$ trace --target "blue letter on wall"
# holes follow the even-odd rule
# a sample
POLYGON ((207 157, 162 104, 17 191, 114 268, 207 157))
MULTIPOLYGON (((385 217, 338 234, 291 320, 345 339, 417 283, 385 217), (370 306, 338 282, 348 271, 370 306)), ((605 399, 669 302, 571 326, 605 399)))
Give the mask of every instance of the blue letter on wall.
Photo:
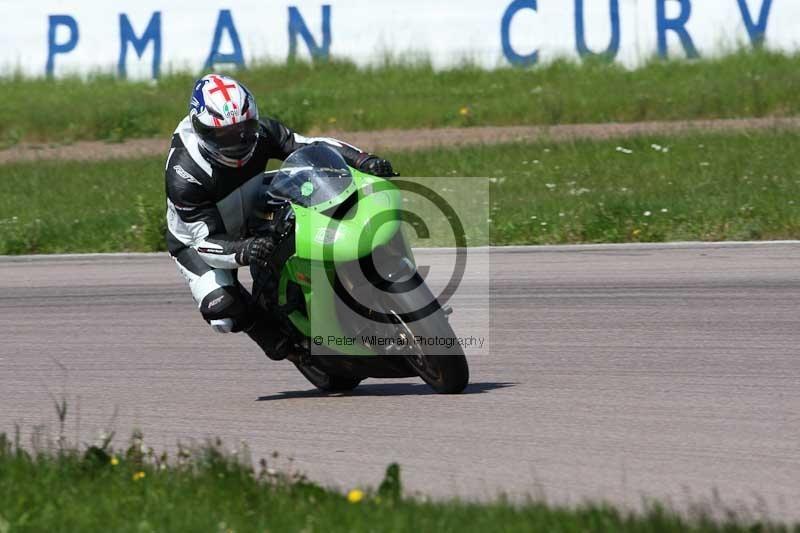
POLYGON ((508 61, 513 65, 522 66, 527 66, 536 64, 538 60, 538 50, 526 55, 521 55, 516 52, 511 45, 510 34, 510 24, 515 14, 519 11, 525 9, 530 9, 537 12, 537 0, 513 0, 506 10, 502 18, 501 25, 501 39, 503 52, 508 61))
POLYGON ((311 56, 315 59, 327 59, 329 56, 331 41, 330 21, 331 5, 322 5, 322 45, 318 46, 307 26, 298 9, 293 6, 289 6, 289 22, 288 26, 289 36, 289 57, 293 58, 297 55, 298 35, 304 40, 311 56))
POLYGON ((679 37, 682 45, 688 57, 699 57, 691 37, 687 31, 685 26, 691 15, 691 0, 656 0, 657 16, 657 26, 658 52, 660 56, 667 57, 667 40, 666 35, 667 31, 674 31, 679 37), (667 1, 679 1, 681 12, 677 18, 671 19, 666 19, 666 7, 665 5, 667 1))
POLYGON ((140 39, 136 36, 127 15, 123 14, 119 14, 120 32, 120 51, 118 63, 118 71, 120 76, 123 77, 127 76, 126 60, 128 44, 132 44, 137 56, 141 57, 148 43, 152 41, 153 45, 152 77, 157 78, 160 70, 161 54, 161 21, 160 12, 156 11, 152 16, 144 32, 140 39))
POLYGON ((233 22, 230 10, 220 10, 214 34, 211 50, 205 64, 207 70, 217 63, 232 63, 243 67, 245 66, 242 49, 239 39, 238 34, 233 22), (227 30, 231 40, 233 48, 232 52, 228 54, 223 54, 219 52, 223 30, 227 30))
POLYGON ((77 45, 79 38, 78 26, 76 20, 72 17, 68 15, 52 15, 48 17, 49 21, 48 38, 48 55, 46 65, 46 74, 52 77, 54 70, 54 59, 56 54, 61 54, 66 53, 74 49, 77 45), (56 34, 58 26, 65 26, 69 31, 69 36, 66 42, 62 43, 56 43, 56 34))
MULTIPOLYGON (((614 59, 619 51, 620 41, 620 24, 618 0, 610 0, 611 40, 609 45, 605 52, 599 55, 605 56, 609 59, 614 59)), ((590 50, 586 43, 584 21, 584 0, 575 0, 575 16, 576 38, 577 51, 581 57, 597 55, 590 50)))
POLYGON ((754 23, 746 1, 747 0, 738 0, 739 7, 742 14, 743 20, 752 44, 755 46, 759 46, 763 44, 765 36, 770 10, 771 10, 772 0, 763 0, 762 6, 759 15, 758 21, 754 23))

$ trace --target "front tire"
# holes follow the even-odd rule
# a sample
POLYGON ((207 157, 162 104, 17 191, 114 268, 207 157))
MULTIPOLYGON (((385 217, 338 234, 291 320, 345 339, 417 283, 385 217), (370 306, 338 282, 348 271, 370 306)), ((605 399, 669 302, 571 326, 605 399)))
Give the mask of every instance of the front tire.
POLYGON ((432 313, 414 320, 404 320, 404 316, 409 313, 415 318, 415 311, 422 308, 434 298, 423 281, 417 290, 407 292, 386 294, 383 299, 383 306, 386 313, 395 317, 392 324, 399 336, 409 341, 405 356, 408 362, 423 380, 439 394, 457 394, 462 392, 469 383, 469 370, 467 361, 462 348, 443 310, 439 308, 432 313), (444 339, 444 346, 437 345, 432 349, 421 345, 415 340, 420 338, 425 339, 444 339))
POLYGON ((441 310, 423 320, 416 323, 398 325, 407 329, 411 338, 427 338, 444 337, 454 343, 452 348, 446 350, 438 349, 435 354, 427 353, 425 348, 421 346, 416 346, 416 352, 406 356, 409 363, 424 381, 437 392, 443 394, 457 394, 462 392, 469 383, 469 370, 466 358, 460 346, 454 333, 441 310))

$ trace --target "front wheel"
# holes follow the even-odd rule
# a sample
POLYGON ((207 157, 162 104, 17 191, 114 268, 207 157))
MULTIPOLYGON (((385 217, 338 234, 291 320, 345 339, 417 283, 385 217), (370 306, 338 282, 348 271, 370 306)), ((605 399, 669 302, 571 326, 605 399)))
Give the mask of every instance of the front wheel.
POLYGON ((404 320, 405 313, 412 313, 434 298, 423 283, 415 291, 385 295, 383 299, 384 311, 393 317, 392 321, 398 336, 403 341, 394 353, 404 355, 409 363, 422 379, 438 393, 447 394, 457 394, 465 389, 469 381, 469 368, 462 348, 443 310, 439 308, 433 313, 415 320, 404 320))
POLYGON ((311 363, 305 363, 295 362, 294 364, 300 372, 309 382, 320 390, 326 392, 341 392, 350 391, 356 388, 362 380, 360 378, 337 376, 329 374, 311 363))
POLYGON ((440 320, 435 315, 419 323, 406 324, 401 319, 398 325, 401 329, 400 335, 404 334, 407 339, 429 339, 440 338, 453 343, 453 347, 445 350, 438 346, 435 353, 429 353, 425 346, 420 345, 415 341, 409 341, 409 353, 406 357, 409 363, 424 381, 438 393, 447 394, 457 394, 462 392, 469 383, 469 370, 466 358, 449 324, 439 310, 440 320), (427 329, 431 322, 435 324, 433 328, 427 329))

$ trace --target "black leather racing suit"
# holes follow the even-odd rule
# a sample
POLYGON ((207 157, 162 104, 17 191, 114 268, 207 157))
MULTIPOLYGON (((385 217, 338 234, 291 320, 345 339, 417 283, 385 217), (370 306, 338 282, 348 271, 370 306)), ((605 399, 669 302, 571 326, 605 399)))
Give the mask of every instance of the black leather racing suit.
POLYGON ((238 168, 212 165, 202 154, 190 121, 186 116, 174 132, 165 170, 167 203, 167 248, 190 287, 194 299, 204 319, 218 332, 245 331, 264 348, 263 344, 255 335, 257 330, 270 329, 269 323, 253 327, 259 319, 248 294, 237 281, 235 273, 240 266, 235 255, 240 251, 246 222, 261 184, 261 175, 270 159, 284 159, 297 149, 312 143, 326 143, 339 151, 350 166, 360 167, 371 155, 343 142, 329 138, 305 138, 274 119, 261 120, 259 137, 255 151, 246 164, 238 168))

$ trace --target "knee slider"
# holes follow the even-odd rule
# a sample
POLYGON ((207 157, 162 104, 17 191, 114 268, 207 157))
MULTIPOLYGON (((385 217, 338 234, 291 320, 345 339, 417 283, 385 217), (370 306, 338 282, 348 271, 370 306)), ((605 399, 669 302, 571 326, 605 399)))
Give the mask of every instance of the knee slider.
POLYGON ((228 333, 232 332, 236 325, 232 319, 228 318, 222 319, 213 319, 209 321, 209 323, 214 331, 218 333, 228 333))
POLYGON ((215 331, 223 333, 239 331, 247 326, 250 319, 247 311, 247 307, 237 287, 233 286, 225 286, 216 289, 203 298, 200 306, 200 310, 203 317, 212 327, 215 331))

